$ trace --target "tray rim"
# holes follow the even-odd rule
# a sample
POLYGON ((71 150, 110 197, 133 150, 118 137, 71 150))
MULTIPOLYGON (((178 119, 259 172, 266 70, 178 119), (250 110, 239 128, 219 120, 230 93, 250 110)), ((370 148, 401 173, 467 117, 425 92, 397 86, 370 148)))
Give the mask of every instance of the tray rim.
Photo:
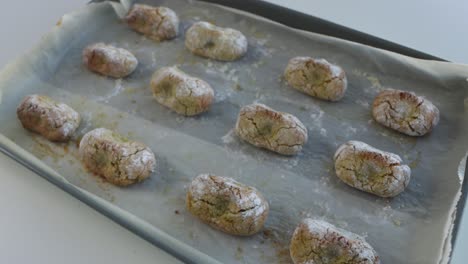
POLYGON ((282 6, 268 2, 264 0, 245 0, 241 1, 233 0, 197 0, 199 1, 212 3, 248 12, 287 26, 293 28, 346 40, 381 49, 394 52, 414 58, 447 62, 450 62, 444 59, 403 45, 357 30, 315 16, 304 13, 282 6))

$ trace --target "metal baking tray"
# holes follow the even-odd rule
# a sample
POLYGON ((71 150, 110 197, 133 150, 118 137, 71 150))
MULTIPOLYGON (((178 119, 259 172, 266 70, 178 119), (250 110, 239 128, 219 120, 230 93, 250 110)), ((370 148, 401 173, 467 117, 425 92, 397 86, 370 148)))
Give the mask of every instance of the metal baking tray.
POLYGON ((406 263, 445 263, 456 235, 462 210, 466 196, 466 182, 460 174, 466 167, 458 164, 466 150, 466 103, 462 101, 467 95, 466 66, 439 62, 418 60, 369 47, 377 47, 422 59, 441 60, 432 56, 309 16, 261 1, 206 1, 234 8, 238 10, 194 1, 155 1, 143 2, 171 7, 181 15, 183 31, 193 20, 204 19, 241 29, 249 37, 250 53, 239 62, 224 64, 192 56, 183 47, 183 35, 171 43, 155 44, 131 31, 119 22, 115 14, 124 11, 120 4, 93 4, 63 18, 55 29, 32 51, 5 68, 0 75, 1 109, 0 147, 1 151, 113 220, 183 261, 190 263, 244 262, 288 262, 287 246, 290 234, 299 220, 305 216, 320 217, 368 237, 386 262, 401 263, 400 255, 406 256, 406 247, 414 252, 406 263), (76 146, 52 144, 23 130, 16 120, 15 108, 21 96, 34 92, 43 92, 68 103, 84 115, 84 123, 80 129, 80 135, 95 126, 107 126, 150 145, 159 159, 157 172, 148 181, 125 190, 113 187, 82 170, 76 156, 76 146), (251 239, 240 239, 224 235, 205 226, 185 212, 183 205, 184 187, 198 173, 207 171, 228 175, 255 186, 265 193, 272 206, 272 212, 264 232, 251 239), (381 199, 348 188, 334 177, 330 159, 337 145, 351 139, 366 139, 373 145, 402 154, 404 159, 414 165, 414 176, 407 192, 393 200, 381 199), (255 100, 299 116, 307 125, 311 138, 303 153, 293 158, 285 158, 241 144, 232 134, 230 127, 240 106, 255 100), (387 130, 368 121, 368 102, 378 90, 387 85, 407 85, 419 93, 429 96, 443 112, 441 124, 430 136, 417 141, 387 130), (167 64, 177 64, 189 73, 203 77, 214 86, 217 94, 213 110, 198 118, 182 118, 155 104, 144 84, 155 69, 167 64), (351 81, 350 91, 343 101, 334 105, 303 96, 286 87, 279 77, 287 59, 295 55, 322 56, 345 67, 351 81), (82 47, 92 41, 106 41, 128 48, 140 59, 141 65, 135 74, 126 80, 111 80, 90 74, 79 64, 82 47), (409 246, 404 243, 398 245, 398 237, 424 235, 423 242, 431 236, 430 228, 434 228, 434 244, 409 246), (315 32, 364 44, 368 46, 298 30, 292 28, 315 32), (429 250, 436 259, 425 259, 423 252, 429 250), (442 152, 449 147, 452 152, 435 156, 434 151, 442 152), (439 185, 437 172, 447 176, 439 185), (277 72, 277 76, 263 77, 267 73, 277 72), (445 167, 431 168, 432 162, 445 167), (163 54, 154 53, 158 49, 164 50, 163 54), (186 148, 172 146, 186 144, 186 148), (298 50, 285 49, 286 45, 298 50))

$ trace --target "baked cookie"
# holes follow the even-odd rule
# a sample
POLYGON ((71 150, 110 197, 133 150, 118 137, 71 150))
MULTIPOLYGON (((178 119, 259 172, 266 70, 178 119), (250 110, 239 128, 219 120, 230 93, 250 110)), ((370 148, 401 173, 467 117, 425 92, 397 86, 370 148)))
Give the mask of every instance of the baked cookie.
POLYGON ((129 26, 129 27, 151 39, 157 41, 171 40, 178 36, 179 29, 179 19, 174 11, 166 7, 156 7, 140 4, 135 4, 124 19, 129 26))
POLYGON ((426 99, 411 92, 391 89, 386 89, 377 95, 373 103, 372 110, 372 114, 375 120, 380 124, 405 134, 412 136, 422 136, 432 131, 432 129, 439 123, 439 110, 433 103, 426 99))
POLYGON ((66 104, 57 102, 47 96, 39 95, 28 95, 21 102, 17 109, 17 116, 24 128, 37 133, 52 141, 65 142, 69 140, 72 135, 79 126, 80 122, 80 115, 73 109, 66 104))
POLYGON ((290 254, 292 259, 295 264, 381 264, 380 259, 376 252, 362 237, 343 229, 338 228, 327 222, 321 220, 317 220, 306 218, 298 225, 293 234, 290 245, 290 254))
POLYGON ((301 151, 303 145, 307 142, 308 134, 307 130, 303 123, 297 118, 290 114, 276 111, 262 104, 251 104, 241 108, 236 124, 235 129, 236 134, 242 139, 251 144, 258 147, 263 148, 285 155, 294 155, 301 151))
POLYGON ((285 79, 290 86, 306 94, 322 99, 332 101, 338 101, 343 97, 347 89, 347 79, 344 70, 338 66, 330 63, 324 59, 317 59, 309 57, 295 57, 290 60, 285 70, 284 75, 285 79))
POLYGON ((363 142, 357 141, 349 141, 338 148, 334 156, 336 174, 345 183, 357 189, 374 194, 381 197, 392 197, 401 193, 409 185, 411 170, 409 166, 402 164, 401 158, 395 154, 379 150, 363 142))
POLYGON ((217 176, 208 174, 202 174, 194 178, 187 191, 186 202, 187 209, 194 215, 204 222, 217 229, 233 235, 247 236, 252 235, 258 232, 262 229, 267 217, 269 209, 268 203, 259 191, 256 189, 238 182, 230 178, 217 176))
POLYGON ((154 154, 148 147, 141 143, 129 140, 118 134, 110 130, 103 128, 97 128, 85 134, 82 139, 79 145, 79 154, 83 162, 87 169, 96 174, 101 176, 109 182, 119 186, 125 186, 142 181, 149 177, 155 166, 156 160, 154 154))
POLYGON ((199 114, 208 110, 212 103, 214 98, 214 91, 208 83, 198 78, 189 75, 183 72, 176 67, 163 67, 154 73, 151 80, 151 86, 154 98, 161 104, 180 114, 187 116, 191 116, 199 114))
POLYGON ((98 73, 102 75, 117 78, 121 78, 125 77, 129 75, 136 69, 138 62, 136 58, 132 53, 127 50, 121 48, 117 48, 103 43, 97 43, 89 46, 84 49, 83 54, 83 62, 86 67, 91 71, 98 73))
POLYGON ((185 42, 186 47, 193 53, 200 56, 214 59, 222 61, 233 61, 242 57, 247 51, 248 43, 246 38, 240 31, 230 28, 225 28, 219 27, 207 22, 196 22, 187 30, 185 42))

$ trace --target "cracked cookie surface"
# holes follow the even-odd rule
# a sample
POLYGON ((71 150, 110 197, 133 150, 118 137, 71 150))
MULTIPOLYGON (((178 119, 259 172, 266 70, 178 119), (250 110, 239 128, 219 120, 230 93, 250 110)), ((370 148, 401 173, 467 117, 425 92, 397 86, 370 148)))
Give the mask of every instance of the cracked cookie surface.
POLYGON ((242 107, 239 113, 235 128, 236 134, 242 139, 255 146, 267 149, 285 155, 294 155, 301 151, 303 146, 307 142, 308 134, 307 129, 299 119, 290 114, 276 111, 262 104, 253 104, 242 107))
POLYGON ((355 141, 349 141, 338 148, 334 156, 336 174, 345 183, 357 189, 374 194, 381 197, 393 197, 401 193, 409 185, 411 170, 407 165, 402 164, 402 160, 398 155, 391 153, 382 151, 371 146, 363 142, 355 141))
POLYGON ((412 136, 422 136, 432 131, 432 129, 439 123, 439 110, 433 103, 426 99, 411 92, 391 89, 386 89, 378 94, 374 100, 372 108, 372 114, 375 120, 380 124, 405 134, 412 136))
POLYGON ((79 153, 82 160, 87 169, 96 174, 101 176, 109 182, 119 186, 126 186, 143 180, 149 177, 155 166, 156 160, 152 151, 142 143, 131 141, 112 131, 104 128, 97 128, 85 134, 82 139, 79 145, 79 153))
POLYGON ((285 70, 284 75, 285 79, 289 85, 298 90, 311 96, 330 101, 338 101, 343 97, 347 89, 347 79, 344 70, 338 66, 330 63, 324 59, 316 59, 309 57, 295 57, 290 60, 285 70))
POLYGON ((248 44, 247 39, 240 31, 230 28, 224 28, 216 26, 208 22, 196 22, 187 30, 185 44, 188 49, 193 53, 200 56, 223 61, 231 61, 239 59, 247 52, 248 44))
POLYGON ((193 179, 187 191, 186 202, 187 209, 194 215, 204 222, 217 229, 230 234, 244 236, 252 235, 258 232, 262 229, 268 215, 269 205, 261 193, 256 189, 238 182, 230 178, 206 174, 202 174, 193 179))
POLYGON ((151 80, 151 87, 156 101, 178 113, 187 116, 191 116, 199 114, 208 110, 212 103, 214 98, 214 91, 208 83, 198 78, 189 75, 183 72, 176 67, 164 67, 154 73, 151 80))
POLYGON ((290 254, 295 264, 377 264, 381 263, 379 257, 376 252, 362 237, 343 229, 338 228, 331 224, 322 220, 317 220, 306 218, 298 225, 293 234, 290 245, 290 254))
POLYGON ((24 98, 17 108, 17 116, 24 128, 37 133, 52 141, 63 142, 68 141, 79 125, 81 120, 80 115, 73 109, 67 105, 56 101, 46 96, 40 95, 29 95, 24 98))
POLYGON ((179 29, 179 19, 176 13, 172 10, 166 7, 156 7, 140 4, 135 4, 124 19, 129 26, 129 27, 151 39, 157 41, 171 40, 178 36, 179 29))
POLYGON ((103 43, 98 43, 87 46, 84 50, 82 56, 83 60, 83 64, 90 70, 96 73, 106 76, 117 78, 122 78, 127 76, 131 74, 136 68, 138 64, 138 60, 136 58, 132 53, 125 49, 119 48, 103 43))

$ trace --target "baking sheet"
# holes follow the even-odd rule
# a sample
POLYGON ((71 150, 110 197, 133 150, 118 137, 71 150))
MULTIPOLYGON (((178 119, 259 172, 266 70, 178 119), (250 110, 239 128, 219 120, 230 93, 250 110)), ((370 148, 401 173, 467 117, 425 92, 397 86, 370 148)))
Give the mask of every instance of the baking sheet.
POLYGON ((218 6, 194 1, 173 0, 169 1, 139 1, 156 5, 165 5, 175 10, 181 19, 181 33, 195 20, 205 20, 241 30, 249 39, 249 53, 238 62, 223 63, 194 56, 184 48, 183 33, 175 41, 156 43, 128 29, 118 18, 113 7, 109 3, 93 4, 63 18, 52 32, 31 52, 5 69, 0 76, 1 103, 0 108, 1 133, 46 163, 72 184, 98 196, 136 216, 163 231, 224 263, 290 263, 288 248, 290 236, 300 220, 307 216, 320 218, 364 236, 381 255, 383 263, 447 263, 443 258, 460 192, 465 167, 460 165, 467 148, 468 66, 418 60, 344 41, 315 34, 297 31, 257 17, 218 6), (208 227, 190 215, 184 208, 185 189, 194 176, 206 172, 229 176, 258 188, 270 202, 270 213, 264 232, 249 238, 239 238, 223 234, 208 227), (148 181, 125 189, 117 188, 86 172, 77 158, 76 144, 81 134, 101 125, 150 145, 158 159, 157 170, 148 181), (381 199, 352 189, 339 181, 333 171, 333 153, 339 145, 351 139, 364 141, 376 147, 399 154, 412 168, 412 179, 407 191, 393 199, 381 199), (284 157, 255 148, 238 140, 232 133, 239 107, 254 102, 264 103, 276 109, 295 114, 309 129, 309 140, 301 154, 295 157, 284 157), (369 108, 373 98, 384 86, 413 91, 430 99, 441 109, 441 122, 433 133, 423 138, 413 138, 393 132, 374 123, 369 108), (216 100, 210 111, 198 117, 183 118, 155 102, 149 88, 149 79, 155 70, 167 65, 177 65, 189 74, 202 77, 215 88, 216 100), (22 97, 31 93, 43 93, 65 102, 81 113, 83 121, 75 141, 69 144, 54 144, 23 130, 16 118, 15 109, 22 97), (349 88, 343 101, 333 103, 316 100, 287 87, 280 77, 289 58, 300 55, 322 57, 343 67, 348 74, 349 88), (102 41, 129 49, 140 61, 139 69, 127 79, 113 80, 90 73, 81 64, 81 51, 87 44, 102 41))

